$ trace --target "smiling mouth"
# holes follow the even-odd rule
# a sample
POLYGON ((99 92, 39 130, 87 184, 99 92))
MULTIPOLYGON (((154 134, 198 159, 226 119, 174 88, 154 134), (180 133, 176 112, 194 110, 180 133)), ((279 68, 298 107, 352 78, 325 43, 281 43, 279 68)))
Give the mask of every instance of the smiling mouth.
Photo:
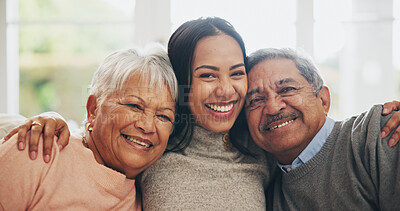
POLYGON ((149 148, 153 146, 154 145, 144 142, 140 141, 130 136, 123 134, 121 135, 130 142, 137 144, 144 147, 149 148))
POLYGON ((230 112, 228 111, 232 110, 234 103, 232 102, 227 105, 223 106, 215 104, 205 104, 206 107, 214 111, 223 113, 226 112, 230 112))
POLYGON ((291 119, 293 120, 290 120, 275 126, 266 128, 267 131, 271 131, 275 129, 283 127, 293 122, 295 119, 291 119))

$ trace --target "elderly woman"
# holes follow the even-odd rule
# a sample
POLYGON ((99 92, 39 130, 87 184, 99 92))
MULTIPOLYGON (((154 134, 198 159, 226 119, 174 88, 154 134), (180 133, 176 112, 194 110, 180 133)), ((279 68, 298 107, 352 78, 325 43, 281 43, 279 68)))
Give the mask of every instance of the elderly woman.
MULTIPOLYGON (((94 75, 87 103, 86 130, 82 138, 71 137, 69 141, 70 145, 61 154, 54 143, 50 163, 45 163, 39 160, 32 161, 15 147, 17 136, 0 145, 0 210, 86 209, 93 210, 140 210, 141 206, 140 197, 136 194, 135 181, 136 176, 160 158, 166 147, 173 126, 175 111, 175 102, 177 98, 177 82, 166 52, 160 47, 153 46, 146 49, 141 53, 135 50, 124 50, 113 53, 106 58, 94 75)), ((42 150, 38 150, 38 155, 42 155, 42 150)))

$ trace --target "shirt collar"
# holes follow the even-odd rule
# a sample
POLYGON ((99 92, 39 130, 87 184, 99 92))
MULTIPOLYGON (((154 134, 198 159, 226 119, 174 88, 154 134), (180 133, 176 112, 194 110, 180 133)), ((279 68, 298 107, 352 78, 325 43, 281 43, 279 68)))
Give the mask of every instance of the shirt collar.
POLYGON ((292 170, 299 167, 311 159, 320 151, 322 147, 325 143, 328 137, 332 131, 335 124, 334 120, 328 117, 327 117, 325 122, 323 126, 318 132, 307 146, 294 161, 290 164, 286 165, 282 165, 278 163, 278 167, 285 173, 287 173, 292 170))

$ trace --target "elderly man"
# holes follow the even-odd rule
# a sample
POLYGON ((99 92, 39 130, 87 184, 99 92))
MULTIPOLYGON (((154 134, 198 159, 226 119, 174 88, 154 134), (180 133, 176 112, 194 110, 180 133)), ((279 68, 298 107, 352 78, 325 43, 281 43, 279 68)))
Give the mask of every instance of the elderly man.
POLYGON ((399 145, 390 148, 386 141, 381 141, 381 129, 390 116, 381 116, 382 106, 373 106, 369 111, 342 121, 335 121, 327 116, 330 104, 330 94, 311 59, 293 50, 287 49, 262 49, 249 56, 249 80, 248 99, 246 103, 246 115, 251 136, 260 147, 273 154, 278 161, 279 170, 272 189, 268 194, 269 204, 273 210, 400 210, 400 202, 395 196, 400 196, 400 166, 399 145))

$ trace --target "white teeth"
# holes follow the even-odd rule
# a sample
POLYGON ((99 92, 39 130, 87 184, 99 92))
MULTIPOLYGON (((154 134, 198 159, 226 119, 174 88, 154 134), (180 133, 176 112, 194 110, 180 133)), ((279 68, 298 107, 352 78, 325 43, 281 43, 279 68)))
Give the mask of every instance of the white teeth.
POLYGON ((279 125, 269 128, 271 130, 273 130, 287 125, 293 122, 295 120, 291 120, 286 122, 285 122, 279 125))
POLYGON ((142 142, 136 139, 129 136, 123 134, 125 138, 131 142, 132 142, 145 147, 148 148, 150 147, 150 144, 142 142))
POLYGON ((206 104, 207 106, 208 107, 213 110, 219 112, 226 112, 230 111, 233 107, 233 103, 227 106, 220 106, 212 104, 206 104))

